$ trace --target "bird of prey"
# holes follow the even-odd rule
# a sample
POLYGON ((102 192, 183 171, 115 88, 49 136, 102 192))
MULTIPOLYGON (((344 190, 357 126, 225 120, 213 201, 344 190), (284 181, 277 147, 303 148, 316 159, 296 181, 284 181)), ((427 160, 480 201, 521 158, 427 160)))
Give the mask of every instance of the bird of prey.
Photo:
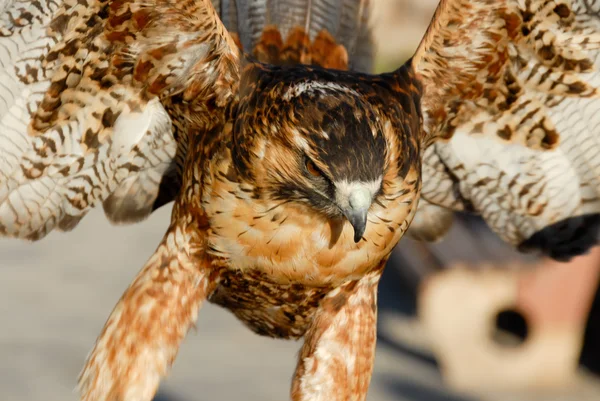
POLYGON ((376 289, 387 258, 418 213, 412 229, 417 237, 435 239, 449 226, 448 211, 461 210, 480 214, 501 238, 522 249, 536 249, 559 260, 581 253, 595 243, 599 223, 600 199, 599 97, 600 0, 442 0, 414 57, 392 72, 371 76, 372 52, 369 0, 159 0, 5 0, 0 3, 0 235, 37 240, 54 229, 72 230, 92 207, 101 204, 112 223, 139 222, 158 207, 174 200, 171 222, 164 238, 112 311, 78 379, 82 401, 150 401, 205 300, 225 307, 258 334, 284 338, 304 338, 291 389, 292 400, 365 400, 372 370, 376 336, 376 289))

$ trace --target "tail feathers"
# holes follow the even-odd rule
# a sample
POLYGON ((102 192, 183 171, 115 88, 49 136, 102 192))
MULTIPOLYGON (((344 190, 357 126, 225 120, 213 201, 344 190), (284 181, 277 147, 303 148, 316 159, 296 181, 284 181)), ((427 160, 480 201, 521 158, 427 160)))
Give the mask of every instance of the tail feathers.
POLYGON ((253 53, 256 58, 261 62, 279 65, 302 64, 310 64, 332 69, 345 70, 349 67, 347 50, 343 45, 339 45, 331 35, 326 31, 322 31, 311 41, 309 36, 300 26, 293 29, 284 42, 282 37, 277 27, 272 25, 265 28, 259 41, 254 48, 253 53))
POLYGON ((321 34, 325 31, 333 38, 335 43, 344 47, 348 60, 347 67, 351 69, 366 72, 371 72, 373 55, 369 19, 369 0, 212 0, 225 25, 232 33, 237 34, 244 49, 249 52, 257 53, 256 47, 264 40, 265 31, 276 27, 284 43, 290 43, 292 35, 296 35, 300 32, 307 36, 308 43, 314 43, 321 34))

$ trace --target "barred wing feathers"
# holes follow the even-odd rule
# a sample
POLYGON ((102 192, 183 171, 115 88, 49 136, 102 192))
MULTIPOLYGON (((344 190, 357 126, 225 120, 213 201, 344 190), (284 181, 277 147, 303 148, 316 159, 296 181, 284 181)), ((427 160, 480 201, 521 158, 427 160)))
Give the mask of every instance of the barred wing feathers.
POLYGON ((600 104, 598 88, 600 84, 600 0, 442 0, 412 63, 423 84, 424 142, 426 148, 423 160, 423 197, 428 202, 456 210, 465 210, 480 213, 492 229, 508 242, 524 249, 535 248, 557 259, 566 259, 584 251, 596 242, 600 225, 600 104))
POLYGON ((178 145, 173 133, 173 118, 176 108, 167 113, 170 98, 176 95, 188 100, 186 121, 211 121, 204 100, 217 106, 216 114, 227 104, 238 82, 237 51, 208 0, 194 2, 167 0, 143 1, 47 0, 2 2, 0 25, 0 235, 33 239, 41 238, 53 229, 71 230, 92 207, 102 202, 109 218, 115 223, 141 220, 153 210, 163 179, 170 177, 178 145))

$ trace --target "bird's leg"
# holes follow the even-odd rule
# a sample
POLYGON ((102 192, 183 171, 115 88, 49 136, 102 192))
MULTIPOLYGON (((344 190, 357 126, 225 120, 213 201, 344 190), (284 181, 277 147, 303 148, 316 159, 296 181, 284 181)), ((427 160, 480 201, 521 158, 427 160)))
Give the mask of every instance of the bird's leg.
POLYGON ((79 379, 79 386, 82 401, 150 401, 157 390, 160 380, 166 373, 176 356, 180 344, 190 327, 195 322, 200 305, 212 290, 216 279, 212 277, 206 262, 195 252, 191 251, 190 239, 193 234, 180 227, 171 227, 154 253, 126 291, 112 312, 87 360, 79 379))
POLYGON ((371 378, 376 341, 377 285, 382 271, 378 270, 356 281, 347 283, 331 292, 323 299, 305 336, 305 342, 301 351, 292 386, 292 400, 297 401, 361 401, 365 399, 371 378))

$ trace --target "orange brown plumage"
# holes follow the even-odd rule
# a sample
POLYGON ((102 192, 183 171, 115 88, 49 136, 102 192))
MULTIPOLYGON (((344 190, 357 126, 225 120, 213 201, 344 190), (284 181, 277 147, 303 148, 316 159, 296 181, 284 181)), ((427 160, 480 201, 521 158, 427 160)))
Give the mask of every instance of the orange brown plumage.
POLYGON ((333 36, 326 30, 321 30, 312 41, 302 27, 294 27, 287 37, 284 41, 278 27, 272 25, 265 27, 258 42, 255 46, 252 53, 257 60, 264 63, 285 65, 288 64, 310 64, 326 68, 341 70, 346 70, 348 67, 348 54, 346 49, 343 44, 338 44, 333 36))

